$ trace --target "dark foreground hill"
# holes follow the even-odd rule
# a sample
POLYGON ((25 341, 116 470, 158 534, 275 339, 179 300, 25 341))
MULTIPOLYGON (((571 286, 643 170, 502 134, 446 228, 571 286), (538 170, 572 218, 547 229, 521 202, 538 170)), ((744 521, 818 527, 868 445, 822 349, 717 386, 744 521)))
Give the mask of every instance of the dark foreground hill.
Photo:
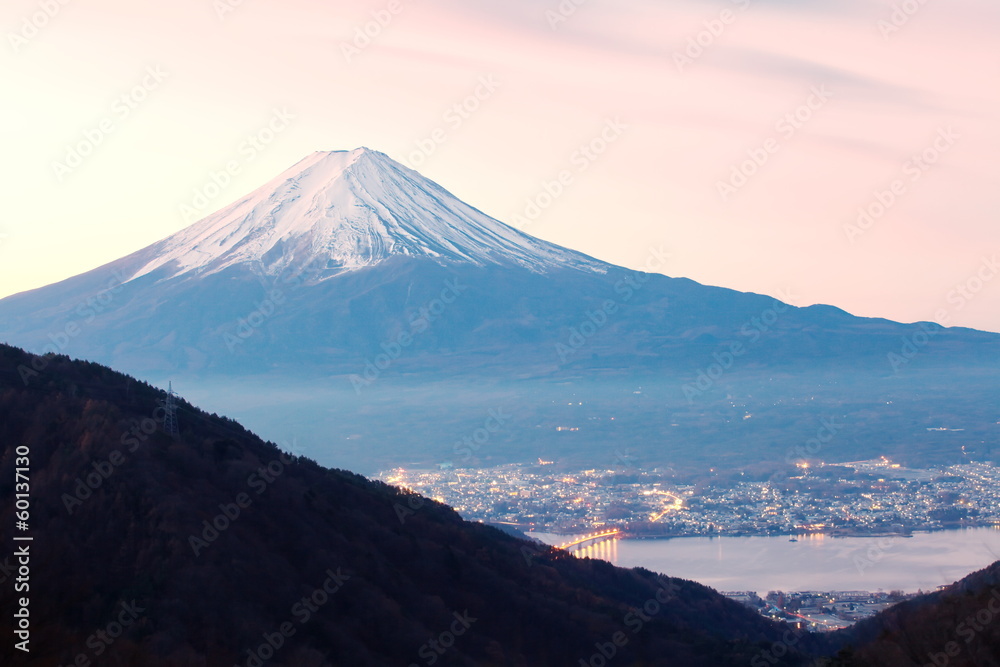
POLYGON ((800 638, 774 662, 769 651, 789 637, 788 627, 771 623, 699 584, 547 551, 483 525, 467 523, 447 507, 351 473, 325 469, 307 459, 286 454, 233 423, 178 401, 179 436, 171 436, 161 391, 96 364, 72 361, 62 355, 39 358, 0 344, 0 532, 4 594, 0 599, 0 663, 7 665, 293 666, 440 665, 746 665, 767 655, 766 664, 806 664, 800 651, 819 652, 815 638, 800 638), (30 494, 28 509, 17 515, 17 493, 30 494), (23 550, 28 571, 17 572, 23 550), (20 623, 31 634, 15 635, 20 623))
POLYGON ((902 603, 873 618, 837 635, 834 640, 860 646, 852 652, 854 657, 843 662, 845 667, 869 665, 888 665, 902 667, 995 667, 1000 664, 1000 560, 992 565, 940 591, 902 603))

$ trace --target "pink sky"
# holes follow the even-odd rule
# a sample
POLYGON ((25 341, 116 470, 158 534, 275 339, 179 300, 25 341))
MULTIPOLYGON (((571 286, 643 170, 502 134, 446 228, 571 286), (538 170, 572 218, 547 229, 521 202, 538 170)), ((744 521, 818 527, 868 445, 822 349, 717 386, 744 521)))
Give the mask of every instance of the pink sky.
POLYGON ((224 0, 180 0, 170 3, 70 0, 47 18, 38 1, 8 0, 0 11, 4 31, 1 177, 7 188, 0 228, 0 296, 48 284, 115 259, 181 229, 191 221, 182 211, 208 190, 205 215, 273 177, 312 151, 368 146, 407 162, 483 211, 536 235, 622 265, 641 267, 654 246, 672 253, 666 272, 711 284, 776 295, 783 290, 794 304, 831 303, 857 314, 911 321, 946 318, 946 323, 1000 331, 1000 277, 992 259, 1000 253, 1000 193, 994 156, 1000 154, 1000 6, 985 0, 929 0, 911 15, 893 13, 892 2, 753 0, 710 2, 591 0, 560 16, 558 0, 339 2, 245 0, 220 15, 224 0), (77 168, 57 167, 88 137, 101 139, 77 168), (215 192, 210 175, 235 162, 239 171, 215 192), (269 126, 282 128, 258 150, 245 141, 269 126), (751 175, 723 195, 719 188, 741 165, 751 175), (881 217, 854 229, 860 206, 876 212, 889 203, 881 217), (680 64, 690 39, 704 44, 680 64), (374 38, 351 43, 366 24, 374 38), (593 140, 598 156, 579 151, 593 140), (930 165, 912 161, 925 152, 930 165))

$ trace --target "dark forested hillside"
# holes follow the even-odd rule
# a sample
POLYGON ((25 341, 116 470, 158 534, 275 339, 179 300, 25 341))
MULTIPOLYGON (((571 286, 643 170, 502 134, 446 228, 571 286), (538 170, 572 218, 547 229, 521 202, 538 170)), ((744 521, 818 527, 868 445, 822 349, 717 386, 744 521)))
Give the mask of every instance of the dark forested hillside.
POLYGON ((871 619, 837 635, 834 640, 859 647, 851 651, 854 659, 845 661, 844 665, 889 665, 901 667, 922 667, 929 664, 938 667, 995 667, 1000 664, 1000 560, 989 567, 968 576, 943 590, 904 602, 871 619))
MULTIPOLYGON (((58 356, 39 358, 0 344, 0 560, 3 594, 0 598, 0 663, 20 665, 266 665, 606 665, 747 665, 790 636, 788 628, 768 622, 701 585, 547 551, 483 525, 467 523, 445 506, 350 473, 327 469, 265 443, 232 421, 204 413, 178 400, 178 436, 167 432, 163 392, 103 367, 58 356), (30 654, 15 648, 21 597, 27 598, 30 654), (28 590, 15 593, 19 552, 28 549, 28 590), (30 494, 29 510, 18 517, 17 492, 30 494)), ((804 664, 798 650, 817 650, 812 638, 802 638, 775 664, 804 664)))

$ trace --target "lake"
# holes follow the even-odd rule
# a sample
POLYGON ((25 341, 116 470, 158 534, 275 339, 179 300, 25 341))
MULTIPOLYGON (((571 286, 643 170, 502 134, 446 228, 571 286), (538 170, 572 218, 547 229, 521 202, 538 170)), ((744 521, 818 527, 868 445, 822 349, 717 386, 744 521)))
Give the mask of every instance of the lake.
MULTIPOLYGON (((788 536, 762 537, 686 537, 656 540, 619 540, 588 548, 582 555, 602 558, 622 567, 642 567, 658 572, 700 582, 721 591, 756 591, 763 596, 770 590, 798 591, 805 590, 933 591, 939 586, 951 583, 1000 559, 1000 528, 974 528, 969 529, 916 533, 911 537, 832 537, 821 535, 797 536, 798 542, 790 542, 788 536)), ((529 534, 549 544, 561 544, 573 537, 543 533, 529 534)))

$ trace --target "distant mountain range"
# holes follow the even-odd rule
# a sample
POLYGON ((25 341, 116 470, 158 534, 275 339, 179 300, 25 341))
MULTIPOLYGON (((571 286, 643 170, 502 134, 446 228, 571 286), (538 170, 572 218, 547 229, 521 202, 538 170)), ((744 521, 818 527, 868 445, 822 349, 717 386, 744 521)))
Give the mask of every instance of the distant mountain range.
POLYGON ((0 300, 0 339, 38 353, 57 352, 116 366, 157 384, 174 383, 212 409, 237 417, 274 440, 295 441, 319 461, 369 473, 394 465, 433 465, 450 461, 454 443, 478 427, 490 409, 503 408, 513 418, 470 463, 480 465, 548 458, 570 465, 785 465, 788 451, 811 440, 825 417, 844 426, 815 456, 844 461, 884 454, 916 462, 990 455, 1000 417, 982 398, 1000 390, 1000 334, 859 318, 827 305, 798 308, 770 297, 706 286, 661 274, 670 270, 669 253, 652 248, 644 271, 627 270, 529 236, 465 204, 438 185, 376 151, 359 150, 313 154, 238 202, 155 244, 75 278, 0 300))

